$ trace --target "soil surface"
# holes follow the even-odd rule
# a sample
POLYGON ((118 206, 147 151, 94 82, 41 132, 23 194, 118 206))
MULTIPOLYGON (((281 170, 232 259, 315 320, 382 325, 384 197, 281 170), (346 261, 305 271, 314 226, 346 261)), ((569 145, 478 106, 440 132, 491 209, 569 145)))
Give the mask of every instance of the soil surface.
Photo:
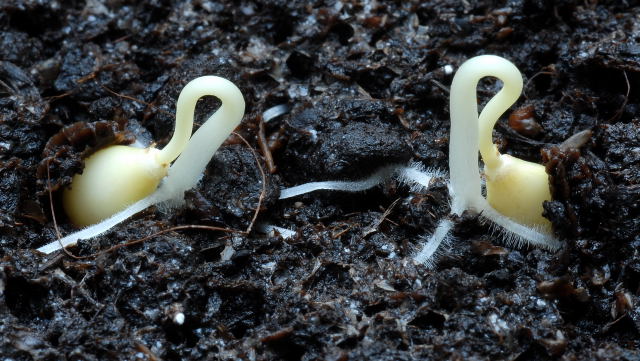
MULTIPOLYGON (((0 355, 6 360, 413 360, 640 360, 640 325, 640 8, 637 1, 543 0, 473 1, 158 1, 98 0, 76 1, 5 0, 0 2, 0 355), (525 91, 518 102, 497 124, 494 137, 502 152, 545 164, 552 180, 554 200, 545 204, 546 214, 564 245, 558 253, 509 246, 472 215, 456 218, 455 237, 441 253, 434 270, 414 263, 411 258, 449 210, 446 184, 439 183, 420 193, 393 182, 362 193, 317 192, 279 202, 278 189, 310 181, 363 178, 385 164, 414 162, 447 171, 449 123, 448 88, 455 70, 464 60, 479 54, 498 54, 514 62, 525 76, 525 91), (238 131, 259 154, 266 187, 252 151, 234 135, 215 155, 200 185, 186 195, 187 206, 177 210, 148 209, 102 236, 69 249, 78 259, 61 252, 46 257, 34 249, 56 239, 52 208, 62 235, 73 231, 60 206, 60 191, 83 166, 82 157, 100 145, 135 139, 164 146, 172 134, 176 97, 189 80, 209 74, 227 77, 238 85, 246 98, 247 112, 238 131), (246 231, 260 203, 260 214, 250 234, 191 228, 154 233, 183 225, 204 225, 246 231), (296 236, 288 239, 255 231, 263 223, 296 230, 296 236), (591 136, 576 143, 562 143, 582 130, 592 130, 591 136), (274 119, 263 112, 283 104, 289 110, 274 119), (113 250, 110 246, 145 239, 113 250)), ((198 105, 195 122, 200 123, 219 105, 214 98, 204 98, 198 105)), ((486 102, 501 86, 488 78, 477 87, 481 104, 486 102)))

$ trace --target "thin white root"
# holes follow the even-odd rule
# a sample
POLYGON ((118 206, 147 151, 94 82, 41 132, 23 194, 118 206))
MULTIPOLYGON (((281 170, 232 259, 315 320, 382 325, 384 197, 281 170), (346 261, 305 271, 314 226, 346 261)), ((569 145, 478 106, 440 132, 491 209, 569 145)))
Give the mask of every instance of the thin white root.
POLYGON ((431 181, 435 178, 445 178, 445 174, 437 169, 431 168, 425 168, 421 163, 413 162, 407 167, 399 167, 396 171, 398 181, 411 186, 411 192, 418 192, 427 189, 431 185, 431 181))
POLYGON ((520 248, 526 245, 531 245, 552 251, 556 251, 562 247, 562 243, 553 236, 541 230, 520 224, 503 215, 487 204, 480 212, 480 217, 491 222, 493 231, 498 234, 507 245, 520 248))
POLYGON ((312 182, 288 188, 282 189, 279 199, 285 199, 312 192, 320 190, 331 190, 351 192, 361 192, 372 188, 391 178, 395 178, 400 182, 410 186, 412 192, 422 191, 430 186, 430 182, 435 178, 444 178, 445 176, 442 172, 430 168, 426 169, 419 163, 413 162, 408 166, 395 164, 383 167, 368 177, 355 181, 330 181, 312 182))
MULTIPOLYGON (((553 236, 539 229, 520 224, 501 214, 491 207, 481 193, 466 200, 455 193, 451 183, 447 182, 449 194, 454 203, 451 210, 452 214, 461 215, 463 211, 468 210, 479 214, 482 219, 491 223, 493 233, 499 235, 508 246, 522 247, 529 245, 553 251, 558 250, 563 244, 553 236), (457 203, 460 209, 453 209, 457 203)), ((319 190, 333 190, 353 192, 363 191, 371 188, 394 176, 399 182, 409 185, 414 193, 428 188, 434 178, 446 178, 444 173, 434 169, 425 169, 420 163, 413 163, 408 166, 396 165, 387 166, 380 169, 372 175, 364 179, 356 181, 329 181, 308 183, 282 190, 280 200, 319 190)), ((454 225, 450 219, 444 219, 439 224, 433 234, 424 244, 422 249, 414 258, 415 262, 423 264, 430 268, 434 268, 438 253, 442 253, 442 247, 452 240, 450 232, 454 225)))
POLYGON ((157 191, 149 196, 133 204, 125 209, 98 223, 87 227, 81 230, 68 235, 58 240, 54 241, 39 248, 37 250, 42 253, 49 254, 61 249, 64 247, 75 245, 79 240, 93 238, 106 232, 113 227, 145 209, 162 201, 157 195, 157 191))
POLYGON ((279 199, 285 199, 312 192, 320 190, 332 190, 352 192, 359 192, 367 190, 376 186, 386 180, 392 177, 394 173, 399 167, 398 165, 392 165, 381 168, 369 177, 356 181, 327 181, 306 183, 301 185, 283 189, 281 191, 279 199))
POLYGON ((438 225, 432 235, 423 245, 419 253, 413 258, 416 263, 424 264, 428 268, 432 269, 435 268, 438 250, 441 250, 443 244, 447 244, 451 239, 450 232, 454 225, 452 221, 448 219, 443 219, 438 225))

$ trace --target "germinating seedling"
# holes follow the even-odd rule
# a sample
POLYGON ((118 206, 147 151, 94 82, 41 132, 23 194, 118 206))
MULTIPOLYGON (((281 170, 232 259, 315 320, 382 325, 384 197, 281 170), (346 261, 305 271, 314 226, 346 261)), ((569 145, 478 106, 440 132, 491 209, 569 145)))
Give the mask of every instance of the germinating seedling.
MULTIPOLYGON (((543 166, 499 153, 492 140, 492 131, 497 119, 520 97, 523 82, 520 72, 512 63, 501 57, 490 55, 484 55, 470 59, 462 65, 454 77, 450 94, 451 127, 449 157, 451 213, 459 216, 465 211, 470 211, 493 223, 508 242, 518 245, 528 244, 552 250, 558 249, 560 244, 551 233, 550 222, 542 216, 542 202, 551 199, 548 178, 543 166), (487 104, 478 117, 476 91, 478 80, 488 76, 495 77, 503 81, 503 87, 487 104), (482 184, 478 162, 478 152, 483 158, 487 198, 482 196, 482 184)), ((403 182, 428 187, 431 179, 443 177, 437 171, 421 169, 418 165, 405 166, 387 166, 370 177, 356 182, 314 182, 282 190, 281 199, 323 189, 350 191, 361 191, 377 185, 387 178, 394 177, 403 182)), ((449 219, 443 219, 415 257, 415 261, 433 266, 435 256, 441 244, 451 238, 450 233, 455 224, 449 219)))
POLYGON ((473 58, 464 63, 455 74, 451 87, 450 98, 451 133, 449 150, 450 154, 449 161, 454 213, 461 214, 463 210, 470 209, 481 212, 489 209, 487 203, 501 214, 521 224, 535 228, 543 228, 550 234, 550 222, 542 216, 542 202, 551 199, 548 177, 542 165, 521 160, 509 155, 501 155, 492 141, 492 131, 497 120, 520 96, 523 84, 522 77, 519 71, 510 61, 497 56, 485 55, 473 58), (490 76, 503 80, 503 87, 486 105, 479 116, 477 110, 476 89, 479 79, 490 76), (478 163, 478 149, 483 159, 487 196, 486 200, 482 197, 478 163))
POLYGON ((173 137, 161 151, 152 147, 144 149, 126 146, 113 146, 100 150, 85 160, 85 168, 82 174, 74 177, 70 189, 65 190, 63 197, 63 206, 74 224, 88 227, 42 247, 37 250, 48 254, 68 245, 74 244, 81 239, 88 239, 103 233, 135 214, 153 205, 161 203, 173 206, 181 205, 184 200, 184 192, 196 186, 213 154, 241 121, 244 114, 245 103, 241 91, 231 82, 218 76, 203 76, 188 83, 179 95, 176 107, 176 123, 173 137), (199 98, 208 95, 215 96, 221 100, 221 107, 192 135, 193 119, 196 103, 199 98))

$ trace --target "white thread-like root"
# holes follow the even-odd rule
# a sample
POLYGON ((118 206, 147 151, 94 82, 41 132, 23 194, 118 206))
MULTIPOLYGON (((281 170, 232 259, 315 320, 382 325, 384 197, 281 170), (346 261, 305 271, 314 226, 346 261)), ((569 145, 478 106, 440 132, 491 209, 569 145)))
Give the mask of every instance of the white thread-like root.
POLYGON ((280 195, 280 199, 285 199, 320 190, 330 190, 352 192, 361 192, 372 188, 391 178, 396 178, 399 182, 410 186, 412 192, 422 191, 430 186, 430 182, 435 178, 444 178, 445 176, 442 172, 429 168, 424 168, 420 163, 412 162, 409 166, 401 165, 390 165, 381 168, 370 176, 356 181, 330 181, 312 182, 288 188, 282 189, 280 195))
POLYGON ((419 192, 429 188, 431 181, 435 178, 444 178, 445 174, 438 170, 431 168, 425 168, 421 163, 413 162, 407 167, 399 167, 396 171, 397 176, 396 177, 400 182, 409 185, 411 188, 411 192, 419 192))
POLYGON ((387 166, 380 169, 367 178, 355 181, 326 181, 306 183, 301 185, 283 189, 281 190, 279 199, 285 199, 312 192, 320 190, 331 190, 351 192, 359 192, 367 190, 374 187, 388 179, 391 178, 394 173, 399 166, 397 165, 390 166, 387 166))
POLYGON ((451 238, 450 233, 454 225, 452 221, 448 219, 443 219, 438 225, 433 233, 423 245, 421 250, 414 258, 415 262, 422 264, 431 269, 435 268, 437 257, 437 253, 442 250, 443 246, 450 242, 451 238))
POLYGON ((491 222, 493 232, 499 234, 505 244, 519 248, 525 245, 531 245, 552 251, 556 251, 563 246, 561 242, 551 235, 539 229, 522 225, 503 215, 487 204, 480 213, 480 217, 491 222))
POLYGON ((39 248, 37 250, 42 253, 49 254, 67 246, 74 245, 80 240, 94 238, 106 232, 113 227, 149 207, 163 201, 163 199, 158 196, 157 191, 149 196, 133 204, 125 209, 98 223, 87 227, 81 230, 68 235, 39 248))

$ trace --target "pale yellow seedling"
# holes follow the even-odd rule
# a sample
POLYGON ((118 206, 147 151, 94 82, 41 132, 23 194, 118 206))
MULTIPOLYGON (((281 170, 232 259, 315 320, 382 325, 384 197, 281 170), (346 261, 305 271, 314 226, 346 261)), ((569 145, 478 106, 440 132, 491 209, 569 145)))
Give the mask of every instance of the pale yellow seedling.
POLYGON ((79 239, 89 239, 100 235, 139 212, 151 206, 159 205, 167 209, 184 204, 184 193, 197 185, 210 159, 228 136, 240 123, 244 114, 245 104, 241 91, 229 80, 215 76, 204 76, 190 81, 181 92, 177 102, 175 131, 171 140, 161 151, 153 148, 142 149, 130 147, 111 147, 97 152, 86 161, 87 165, 82 174, 74 179, 70 189, 64 195, 67 211, 74 222, 92 223, 92 219, 99 222, 38 248, 38 251, 49 254, 67 246, 74 245, 79 239), (221 107, 192 135, 193 117, 196 103, 201 96, 213 95, 221 101, 221 107), (92 215, 85 218, 84 214, 92 215))
POLYGON ((473 58, 465 62, 456 73, 451 88, 450 108, 451 112, 450 164, 452 186, 458 194, 454 197, 452 211, 459 214, 466 209, 473 209, 479 212, 486 211, 486 202, 498 212, 520 224, 542 230, 551 233, 550 222, 542 216, 543 210, 543 202, 551 199, 548 176, 542 165, 522 160, 509 155, 501 155, 492 141, 492 130, 497 120, 520 96, 523 85, 521 73, 510 61, 497 56, 485 55, 473 58), (503 88, 487 103, 479 117, 477 110, 476 88, 479 80, 488 76, 495 77, 503 81, 503 88), (478 149, 484 163, 484 172, 486 179, 486 201, 481 195, 480 179, 472 174, 479 172, 477 161, 478 149))
POLYGON ((99 150, 86 159, 82 174, 75 175, 70 186, 63 191, 63 206, 71 221, 78 226, 87 226, 105 219, 153 193, 163 178, 169 173, 170 165, 184 150, 191 139, 193 143, 183 161, 171 170, 174 175, 163 193, 167 194, 173 192, 170 198, 178 198, 182 196, 180 192, 195 186, 202 171, 215 151, 241 119, 244 111, 244 103, 241 93, 234 84, 223 78, 212 76, 204 76, 196 79, 187 84, 179 95, 176 107, 176 123, 173 136, 169 143, 161 150, 151 147, 143 149, 130 146, 112 146, 99 150), (193 114, 197 100, 204 95, 215 95, 223 101, 223 105, 192 138, 193 114))

